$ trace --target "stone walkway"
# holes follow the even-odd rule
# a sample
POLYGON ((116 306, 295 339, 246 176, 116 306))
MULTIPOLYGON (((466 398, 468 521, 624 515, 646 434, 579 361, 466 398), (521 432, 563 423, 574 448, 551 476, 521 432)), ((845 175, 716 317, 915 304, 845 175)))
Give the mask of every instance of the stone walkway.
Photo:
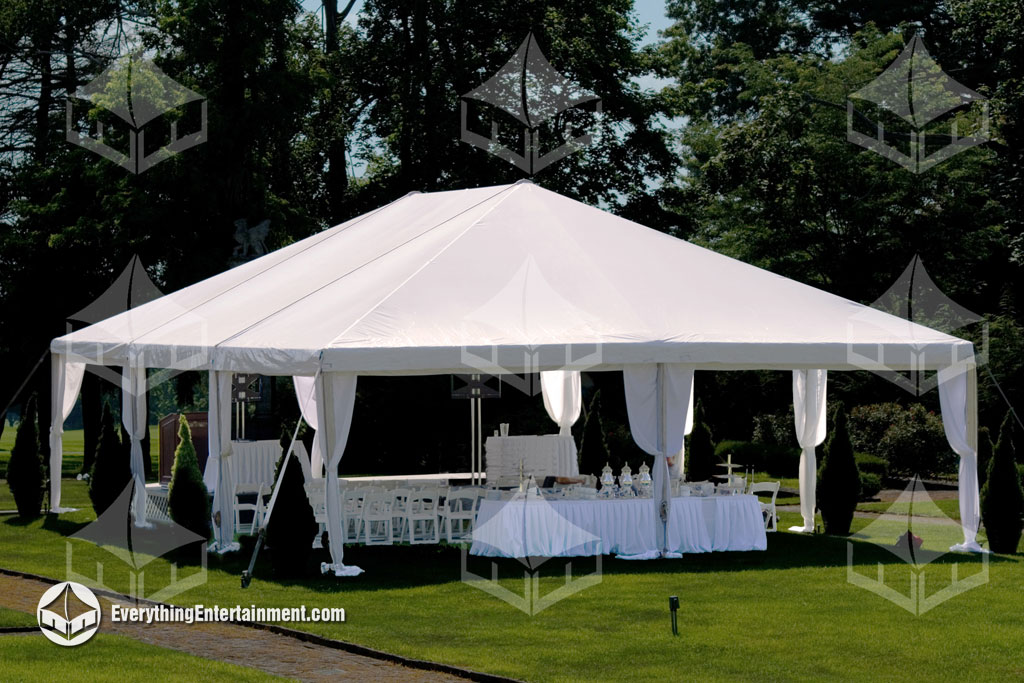
MULTIPOLYGON (((187 624, 169 623, 140 624, 111 622, 109 616, 112 599, 98 595, 103 609, 101 632, 126 636, 138 641, 187 653, 195 656, 227 662, 258 669, 280 676, 305 681, 379 681, 390 682, 463 681, 468 680, 444 672, 415 669, 398 664, 313 643, 307 643, 291 637, 236 624, 220 623, 187 624)), ((39 598, 51 584, 32 579, 0 574, 0 606, 34 615, 39 598)), ((134 603, 116 601, 128 607, 134 603)))

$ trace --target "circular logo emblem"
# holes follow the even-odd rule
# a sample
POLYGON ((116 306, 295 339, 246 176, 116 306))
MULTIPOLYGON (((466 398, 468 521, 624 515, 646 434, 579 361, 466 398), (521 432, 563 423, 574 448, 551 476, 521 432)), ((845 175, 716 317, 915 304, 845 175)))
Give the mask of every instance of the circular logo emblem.
POLYGON ((101 611, 99 601, 88 587, 74 582, 64 582, 53 586, 43 593, 37 607, 37 619, 40 630, 51 641, 62 646, 74 646, 84 643, 92 637, 98 629, 101 618, 101 611))

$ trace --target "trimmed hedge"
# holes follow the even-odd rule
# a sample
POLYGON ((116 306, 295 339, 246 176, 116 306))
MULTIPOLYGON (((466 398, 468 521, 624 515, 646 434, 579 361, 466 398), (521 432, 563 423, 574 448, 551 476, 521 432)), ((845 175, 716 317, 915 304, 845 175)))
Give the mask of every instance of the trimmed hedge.
POLYGON ((109 405, 104 404, 100 420, 101 431, 93 464, 90 473, 88 493, 97 516, 103 514, 131 482, 130 455, 123 446, 114 425, 113 417, 109 405))
MULTIPOLYGON (((304 477, 299 462, 288 462, 273 511, 267 524, 266 540, 270 553, 270 562, 275 578, 296 578, 306 575, 312 550, 312 543, 318 529, 313 512, 304 488, 304 477)), ((283 457, 278 462, 275 482, 285 461, 283 457)), ((325 535, 329 543, 335 541, 325 535)))
POLYGON ((691 482, 712 480, 713 475, 722 472, 716 470, 716 466, 719 461, 715 454, 715 446, 709 429, 706 422, 702 403, 698 402, 696 407, 693 428, 689 438, 689 442, 684 455, 686 480, 691 482))
POLYGON ((861 471, 860 474, 860 500, 871 500, 881 489, 881 478, 875 473, 861 471))
POLYGON ((863 473, 870 473, 877 476, 880 480, 886 478, 888 473, 888 464, 883 458, 867 453, 859 452, 855 452, 854 457, 859 471, 863 473))
POLYGON ((197 457, 190 430, 184 412, 179 417, 179 436, 180 442, 176 450, 168 492, 168 510, 173 521, 177 524, 195 533, 205 539, 210 538, 210 513, 208 492, 199 469, 197 457))
POLYGON ((999 438, 994 449, 992 459, 989 465, 986 484, 981 488, 981 512, 991 550, 1000 553, 1015 553, 1022 534, 1022 515, 1024 515, 1024 496, 1015 460, 1015 446, 1013 438, 1014 423, 1012 414, 1008 411, 1001 426, 999 438))
POLYGON ((45 476, 38 434, 36 402, 34 393, 28 400, 22 415, 11 453, 7 471, 7 481, 15 502, 19 517, 34 518, 40 514, 43 500, 45 476))
POLYGON ((839 403, 836 409, 833 425, 818 475, 817 492, 817 504, 822 516, 826 533, 837 535, 848 535, 856 506, 860 495, 860 475, 858 471, 847 427, 847 414, 843 405, 839 403))
POLYGON ((611 458, 601 418, 601 392, 599 388, 592 397, 586 418, 579 454, 579 470, 581 475, 588 474, 600 477, 601 471, 605 464, 610 462, 611 458))

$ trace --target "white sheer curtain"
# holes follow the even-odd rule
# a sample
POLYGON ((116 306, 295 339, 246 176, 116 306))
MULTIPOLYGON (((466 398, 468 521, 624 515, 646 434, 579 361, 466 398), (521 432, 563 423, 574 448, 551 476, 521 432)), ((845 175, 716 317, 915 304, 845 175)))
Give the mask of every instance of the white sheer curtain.
POLYGON ((959 475, 959 503, 964 540, 962 544, 953 545, 950 550, 982 551, 975 538, 980 521, 977 450, 977 399, 976 366, 957 365, 938 371, 940 407, 945 434, 952 449, 960 456, 959 475))
POLYGON ((560 371, 542 371, 540 375, 544 406, 549 416, 560 428, 559 435, 571 435, 571 427, 577 420, 581 412, 582 402, 581 373, 577 371, 560 371))
POLYGON ((234 540, 234 530, 233 491, 226 490, 228 460, 231 454, 231 389, 232 373, 210 370, 209 375, 208 431, 208 457, 204 473, 204 481, 208 490, 212 490, 214 494, 212 510, 216 540, 216 549, 221 553, 238 547, 234 540), (219 511, 219 523, 215 522, 219 511))
POLYGON ((135 486, 132 511, 136 528, 152 526, 146 521, 146 506, 145 469, 143 457, 142 442, 148 428, 146 417, 146 368, 134 365, 126 365, 122 371, 122 422, 130 440, 130 468, 135 486))
POLYGON ((321 452, 326 455, 326 507, 332 564, 321 566, 324 572, 332 570, 336 576, 353 576, 363 571, 357 567, 344 565, 344 532, 341 521, 342 503, 337 480, 337 470, 346 445, 351 425, 356 393, 356 375, 352 373, 332 373, 320 373, 315 379, 315 392, 318 426, 316 437, 320 444, 321 452))
POLYGON ((71 510, 60 507, 61 497, 62 445, 63 424, 75 405, 81 386, 85 370, 85 363, 69 363, 65 354, 51 353, 51 425, 49 434, 50 454, 50 509, 54 512, 61 512, 71 510))
POLYGON ((827 433, 826 416, 826 402, 827 370, 793 370, 793 393, 796 436, 802 450, 799 473, 800 505, 804 525, 791 527, 790 531, 813 532, 814 528, 816 499, 816 462, 815 447, 823 442, 827 433))
MULTIPOLYGON (((679 451, 669 458, 669 483, 680 479, 684 473, 685 449, 685 439, 684 444, 680 446, 679 451)), ((684 435, 689 435, 692 431, 694 424, 694 399, 693 380, 691 376, 691 383, 689 393, 689 402, 686 411, 685 418, 684 435)))
MULTIPOLYGON (((317 406, 314 377, 300 376, 294 376, 293 380, 296 396, 303 419, 315 432, 318 428, 317 406)), ((319 439, 314 438, 310 460, 311 473, 313 478, 323 478, 323 458, 319 439)))
POLYGON ((656 526, 657 544, 662 555, 667 554, 667 524, 671 502, 671 495, 667 457, 668 453, 679 453, 682 449, 686 427, 693 420, 688 417, 692 396, 694 369, 680 364, 627 365, 623 371, 627 410, 631 431, 635 441, 646 452, 656 457, 652 471, 653 485, 652 495, 660 523, 656 526))

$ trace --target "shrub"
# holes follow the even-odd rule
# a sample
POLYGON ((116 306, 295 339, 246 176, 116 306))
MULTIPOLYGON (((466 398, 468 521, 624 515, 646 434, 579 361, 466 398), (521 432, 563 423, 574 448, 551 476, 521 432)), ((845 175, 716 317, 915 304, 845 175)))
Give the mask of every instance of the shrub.
POLYGON ((940 418, 919 404, 915 404, 897 415, 896 419, 885 432, 874 453, 887 461, 890 475, 908 478, 916 474, 925 478, 956 472, 958 460, 948 445, 940 418))
POLYGON ((880 455, 876 450, 885 433, 897 420, 904 411, 903 407, 896 403, 882 403, 857 406, 850 411, 848 423, 851 443, 855 451, 865 452, 880 455))
POLYGON ((601 416, 601 391, 597 390, 591 400, 586 418, 579 456, 580 460, 579 469, 581 474, 590 474, 600 477, 601 470, 610 460, 610 454, 603 427, 601 416))
POLYGON ((274 575, 279 578, 299 577, 305 574, 312 551, 312 543, 318 528, 304 488, 304 477, 299 462, 289 462, 284 469, 284 476, 272 514, 267 524, 266 535, 274 575))
POLYGON ((1015 553, 1022 534, 1022 514, 1024 514, 1024 497, 1015 461, 1012 414, 1008 412, 1002 423, 998 440, 994 448, 992 458, 988 468, 986 483, 981 491, 981 513, 991 549, 995 552, 1004 553, 1015 553))
POLYGON ((860 493, 860 475, 857 468, 847 426, 847 414, 841 402, 835 410, 834 422, 819 472, 817 487, 817 503, 822 515, 826 533, 838 535, 848 535, 856 506, 860 493))
POLYGON ((764 414, 755 417, 752 440, 755 443, 770 447, 791 447, 795 445, 794 419, 792 413, 785 415, 764 414))
POLYGON ((696 407, 693 428, 689 438, 689 443, 684 455, 686 479, 690 481, 702 481, 711 480, 714 474, 718 460, 715 455, 715 448, 710 430, 707 425, 702 404, 698 402, 696 407))
POLYGON ((109 406, 104 404, 100 422, 101 430, 94 461, 90 472, 89 485, 89 496, 97 516, 105 512, 130 483, 131 479, 129 455, 123 447, 115 427, 109 406))
POLYGON ((199 466, 190 430, 184 412, 179 417, 179 444, 176 450, 168 492, 168 510, 173 521, 179 525, 206 539, 210 537, 210 514, 208 494, 199 466))
POLYGON ((855 452, 854 457, 859 471, 876 475, 880 480, 886 478, 888 471, 888 467, 886 462, 883 458, 867 453, 859 452, 855 452))
POLYGON ((881 489, 881 477, 875 473, 861 471, 860 474, 860 484, 861 488, 860 495, 860 500, 871 500, 881 489))
POLYGON ((12 449, 7 472, 7 480, 20 517, 29 518, 38 516, 41 510, 45 483, 43 462, 40 451, 37 422, 36 399, 34 395, 29 398, 23 411, 12 449))
POLYGON ((798 471, 800 454, 800 449, 796 447, 776 444, 772 445, 749 442, 729 440, 720 442, 715 449, 717 460, 724 461, 730 452, 733 456, 733 461, 745 466, 748 465, 756 471, 765 472, 774 476, 791 476, 798 471))

